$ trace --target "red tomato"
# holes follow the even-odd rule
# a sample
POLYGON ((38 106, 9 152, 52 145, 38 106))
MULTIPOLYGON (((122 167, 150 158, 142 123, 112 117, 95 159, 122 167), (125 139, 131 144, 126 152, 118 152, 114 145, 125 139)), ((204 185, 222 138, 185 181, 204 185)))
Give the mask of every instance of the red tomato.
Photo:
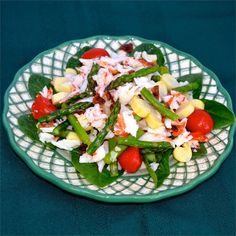
POLYGON ((108 52, 104 49, 100 48, 93 48, 89 50, 82 55, 81 58, 86 59, 91 59, 100 57, 104 56, 108 56, 108 57, 110 56, 108 52))
POLYGON ((209 113, 204 110, 196 109, 188 118, 187 124, 186 126, 189 131, 196 132, 201 132, 202 134, 206 134, 210 132, 213 128, 214 123, 212 118, 209 113))
POLYGON ((135 147, 129 147, 118 157, 118 161, 122 168, 123 169, 129 173, 135 173, 140 167, 142 163, 142 156, 141 156, 139 148, 135 147))
POLYGON ((200 132, 190 132, 190 135, 194 138, 191 140, 196 140, 200 142, 208 142, 209 140, 209 138, 205 135, 200 132))
POLYGON ((32 106, 32 114, 34 118, 34 119, 38 120, 41 117, 49 114, 57 110, 56 106, 53 105, 51 101, 47 98, 43 97, 40 93, 36 98, 32 106))

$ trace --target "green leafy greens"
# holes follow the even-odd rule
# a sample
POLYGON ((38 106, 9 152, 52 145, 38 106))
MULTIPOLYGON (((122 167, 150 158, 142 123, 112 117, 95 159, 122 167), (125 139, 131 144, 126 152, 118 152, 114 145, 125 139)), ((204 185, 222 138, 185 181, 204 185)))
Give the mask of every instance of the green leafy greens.
POLYGON ((167 151, 163 153, 163 156, 160 162, 159 163, 158 169, 156 170, 157 180, 158 180, 156 186, 157 187, 161 186, 165 179, 169 176, 170 172, 169 160, 172 153, 172 149, 171 149, 167 150, 167 151))
POLYGON ((66 65, 66 68, 70 68, 75 69, 77 67, 81 66, 82 64, 79 60, 83 54, 87 51, 91 49, 92 48, 88 46, 84 46, 86 47, 81 48, 75 55, 70 58, 69 59, 66 65))
POLYGON ((56 148, 53 144, 49 143, 42 143, 39 139, 38 135, 37 122, 33 117, 31 114, 26 114, 21 116, 20 116, 17 121, 18 121, 19 129, 28 137, 34 141, 35 141, 53 150, 57 149, 56 148))
POLYGON ((202 99, 205 105, 205 108, 204 108, 211 116, 214 122, 214 129, 220 129, 225 128, 233 124, 235 120, 235 117, 233 112, 228 108, 224 105, 216 101, 212 100, 202 99))
POLYGON ((115 181, 121 176, 122 172, 119 172, 119 175, 111 178, 110 173, 105 167, 102 172, 99 172, 98 167, 96 163, 80 163, 79 161, 80 153, 78 150, 74 149, 75 150, 71 151, 71 157, 72 163, 76 170, 89 182, 99 187, 104 187, 110 184, 115 181))
POLYGON ((199 150, 198 148, 196 152, 192 152, 192 156, 191 160, 194 160, 204 156, 207 154, 207 150, 202 142, 201 144, 200 142, 200 146, 199 150))
POLYGON ((18 118, 18 122, 19 128, 24 134, 33 140, 39 142, 38 132, 36 124, 37 124, 37 122, 33 117, 31 114, 25 114, 27 115, 23 115, 18 118))
POLYGON ((193 90, 193 98, 197 99, 200 96, 202 88, 202 83, 203 77, 201 73, 197 73, 199 74, 191 74, 182 76, 178 78, 177 77, 178 82, 183 82, 188 81, 190 83, 196 83, 198 84, 198 88, 193 90))
POLYGON ((28 85, 28 89, 29 93, 34 100, 36 96, 45 86, 48 88, 52 87, 51 86, 51 81, 50 79, 39 74, 32 74, 29 79, 28 85))
POLYGON ((153 44, 147 43, 143 43, 136 47, 132 53, 133 56, 135 52, 139 52, 146 51, 148 55, 149 54, 153 54, 157 56, 157 62, 159 66, 163 66, 165 62, 164 56, 160 49, 158 48, 153 44))
POLYGON ((151 178, 152 178, 156 188, 160 187, 165 179, 169 176, 170 172, 169 159, 171 155, 173 150, 171 149, 169 149, 161 154, 161 160, 159 161, 159 165, 156 171, 155 171, 152 169, 148 160, 148 155, 151 155, 149 154, 145 154, 144 157, 144 162, 149 173, 151 178))

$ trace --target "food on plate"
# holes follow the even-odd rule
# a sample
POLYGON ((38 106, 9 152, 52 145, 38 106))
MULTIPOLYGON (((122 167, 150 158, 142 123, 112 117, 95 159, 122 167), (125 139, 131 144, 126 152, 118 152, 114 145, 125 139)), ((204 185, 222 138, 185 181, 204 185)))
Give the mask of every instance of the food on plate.
POLYGON ((50 148, 57 148, 69 151, 71 155, 71 161, 76 170, 89 182, 99 187, 103 187, 110 184, 125 173, 136 173, 143 164, 154 183, 155 187, 159 187, 170 173, 169 161, 172 157, 179 162, 188 162, 195 158, 199 158, 207 153, 204 143, 209 141, 209 133, 214 129, 224 128, 234 123, 234 114, 225 106, 215 101, 199 98, 201 93, 203 74, 194 74, 186 75, 176 78, 170 73, 168 68, 165 64, 165 59, 160 49, 154 45, 145 43, 136 47, 132 44, 124 44, 115 52, 99 48, 84 47, 68 60, 64 73, 61 77, 47 78, 38 74, 32 74, 29 80, 29 92, 34 100, 32 107, 31 114, 23 115, 17 120, 22 131, 31 138, 50 148), (221 111, 220 115, 217 110, 221 111))

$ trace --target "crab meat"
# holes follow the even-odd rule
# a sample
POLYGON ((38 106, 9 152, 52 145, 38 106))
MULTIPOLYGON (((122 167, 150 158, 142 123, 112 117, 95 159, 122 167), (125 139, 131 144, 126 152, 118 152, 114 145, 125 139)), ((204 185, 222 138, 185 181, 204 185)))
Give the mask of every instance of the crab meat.
POLYGON ((87 153, 85 153, 79 157, 81 158, 79 159, 80 163, 91 163, 98 162, 102 160, 103 160, 103 159, 108 152, 109 150, 108 146, 108 142, 106 141, 92 154, 94 155, 90 155, 87 153))
POLYGON ((98 74, 93 76, 93 78, 97 83, 97 87, 95 88, 96 92, 101 96, 99 97, 103 97, 105 88, 110 84, 110 82, 114 80, 114 78, 112 74, 108 69, 102 68, 101 68, 98 73, 98 74))
POLYGON ((89 125, 96 128, 100 130, 104 127, 106 120, 109 117, 104 113, 103 113, 99 104, 97 104, 93 107, 87 108, 84 114, 88 121, 89 125))
POLYGON ((40 93, 42 96, 51 100, 52 98, 53 92, 52 88, 50 88, 48 89, 45 85, 44 87, 40 93))

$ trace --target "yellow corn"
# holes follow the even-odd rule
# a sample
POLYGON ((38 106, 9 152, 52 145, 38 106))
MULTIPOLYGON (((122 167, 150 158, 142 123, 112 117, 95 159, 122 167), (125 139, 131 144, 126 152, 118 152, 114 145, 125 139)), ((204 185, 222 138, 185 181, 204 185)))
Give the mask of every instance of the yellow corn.
POLYGON ((176 147, 173 152, 173 155, 176 160, 180 162, 187 162, 191 160, 192 156, 192 151, 190 146, 188 142, 187 142, 183 144, 183 147, 176 147))
POLYGON ((56 77, 58 78, 54 78, 53 81, 54 87, 57 92, 71 92, 73 89, 73 87, 71 83, 68 83, 68 79, 64 77, 56 77))
POLYGON ((189 102, 186 102, 182 104, 181 105, 177 110, 176 113, 181 119, 184 118, 188 117, 194 110, 194 106, 189 102))

